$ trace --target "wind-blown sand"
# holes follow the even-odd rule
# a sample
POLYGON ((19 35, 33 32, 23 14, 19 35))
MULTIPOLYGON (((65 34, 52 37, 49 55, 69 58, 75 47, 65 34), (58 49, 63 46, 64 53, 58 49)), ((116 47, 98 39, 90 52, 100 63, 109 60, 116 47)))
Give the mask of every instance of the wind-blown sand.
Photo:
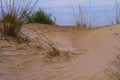
POLYGON ((68 51, 73 55, 67 61, 63 59, 64 60, 59 60, 58 62, 53 60, 53 62, 46 62, 43 58, 43 52, 39 50, 35 49, 35 47, 31 46, 24 44, 26 43, 23 43, 19 45, 14 42, 15 41, 11 41, 10 40, 11 44, 4 40, 0 40, 0 80, 116 80, 115 77, 110 76, 109 72, 106 71, 107 68, 110 67, 111 62, 114 60, 116 53, 117 55, 120 51, 116 48, 120 48, 120 25, 115 25, 92 29, 81 29, 77 27, 62 27, 46 25, 38 24, 31 24, 27 25, 23 25, 25 26, 23 30, 26 35, 30 36, 31 42, 32 40, 31 45, 34 42, 37 35, 34 31, 38 31, 40 35, 43 34, 45 35, 51 40, 63 51, 68 51))

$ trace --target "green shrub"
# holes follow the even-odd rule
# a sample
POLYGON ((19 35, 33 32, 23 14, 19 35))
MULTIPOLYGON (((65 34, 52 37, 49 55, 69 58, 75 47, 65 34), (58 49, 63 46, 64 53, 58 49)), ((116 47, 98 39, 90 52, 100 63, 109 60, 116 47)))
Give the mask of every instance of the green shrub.
POLYGON ((52 18, 52 15, 47 13, 42 9, 38 9, 40 10, 36 11, 29 15, 28 13, 27 18, 27 23, 35 23, 48 24, 55 24, 55 22, 52 18))

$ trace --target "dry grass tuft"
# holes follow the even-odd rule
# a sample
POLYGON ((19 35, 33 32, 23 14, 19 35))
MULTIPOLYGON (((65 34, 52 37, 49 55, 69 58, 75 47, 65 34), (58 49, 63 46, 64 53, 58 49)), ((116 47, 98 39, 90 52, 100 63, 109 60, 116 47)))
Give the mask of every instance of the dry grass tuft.
POLYGON ((37 39, 36 43, 37 41, 36 46, 36 48, 42 51, 44 51, 45 55, 45 57, 49 59, 53 59, 57 57, 60 58, 60 57, 64 58, 62 57, 67 57, 67 60, 69 56, 70 57, 69 51, 64 51, 60 50, 54 42, 49 39, 44 35, 41 35, 37 32, 36 32, 38 36, 36 39, 37 39))
POLYGON ((38 35, 40 36, 36 38, 37 40, 37 45, 38 43, 37 48, 44 50, 42 51, 45 51, 47 57, 53 57, 60 56, 60 54, 61 52, 55 44, 55 43, 50 40, 45 36, 43 35, 38 35))
POLYGON ((60 56, 60 50, 58 48, 53 42, 43 35, 41 37, 40 35, 38 39, 37 37, 37 41, 38 41, 40 46, 38 47, 41 48, 46 52, 48 57, 53 57, 60 56))
POLYGON ((115 0, 115 18, 114 16, 115 20, 115 24, 120 24, 120 8, 118 0, 115 0))
POLYGON ((26 14, 29 14, 34 8, 38 0, 32 1, 34 0, 0 0, 0 14, 1 12, 0 19, 1 24, 0 26, 2 38, 3 37, 6 39, 7 36, 13 37, 19 39, 18 37, 20 34, 20 33, 23 23, 25 23, 26 19, 26 14))
POLYGON ((91 4, 90 7, 89 11, 84 8, 83 6, 79 5, 78 8, 78 13, 74 13, 76 12, 74 8, 72 7, 73 12, 73 16, 75 25, 83 28, 90 28, 94 26, 95 24, 95 18, 92 14, 91 4))
POLYGON ((111 16, 109 20, 110 24, 111 25, 116 24, 120 24, 120 5, 119 7, 120 3, 119 5, 119 0, 114 0, 115 3, 114 8, 114 14, 112 18, 111 16))

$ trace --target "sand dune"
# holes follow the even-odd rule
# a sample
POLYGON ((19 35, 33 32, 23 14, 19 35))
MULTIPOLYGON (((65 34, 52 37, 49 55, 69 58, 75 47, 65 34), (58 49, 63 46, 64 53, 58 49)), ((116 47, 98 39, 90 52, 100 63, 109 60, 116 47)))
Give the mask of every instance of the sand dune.
POLYGON ((115 80, 115 78, 109 75, 109 74, 106 70, 106 69, 114 59, 116 54, 120 52, 117 48, 119 48, 120 46, 120 25, 107 26, 105 27, 90 29, 81 29, 77 27, 62 27, 46 25, 38 24, 31 24, 29 25, 23 25, 25 26, 23 30, 25 34, 29 36, 31 40, 30 46, 24 43, 19 45, 13 41, 11 39, 11 44, 4 40, 0 40, 0 80, 115 80), (38 50, 32 46, 35 41, 36 37, 38 36, 34 31, 34 30, 38 32, 40 34, 38 35, 44 34, 58 46, 60 50, 64 51, 68 51, 73 55, 68 59, 70 60, 66 60, 65 61, 63 57, 62 60, 58 60, 58 62, 53 60, 53 62, 47 62, 42 58, 44 57, 43 52, 38 50))

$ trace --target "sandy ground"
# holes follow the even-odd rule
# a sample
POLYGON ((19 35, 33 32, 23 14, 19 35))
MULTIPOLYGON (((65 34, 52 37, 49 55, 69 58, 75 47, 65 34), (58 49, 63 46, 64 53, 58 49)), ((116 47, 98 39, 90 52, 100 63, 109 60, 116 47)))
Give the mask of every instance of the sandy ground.
POLYGON ((4 40, 0 40, 0 80, 118 80, 111 76, 111 75, 106 69, 110 68, 111 64, 111 62, 115 59, 115 55, 117 55, 120 51, 116 48, 120 48, 120 25, 108 26, 99 28, 91 29, 81 29, 77 27, 62 27, 46 25, 38 24, 30 24, 28 25, 23 25, 25 26, 23 30, 25 34, 29 36, 31 41, 29 44, 21 43, 23 44, 18 44, 11 40, 10 43, 4 40), (45 35, 57 45, 60 50, 65 51, 69 51, 71 56, 69 59, 65 59, 66 57, 63 58, 58 60, 54 59, 51 61, 45 59, 44 56, 43 52, 35 48, 33 44, 38 34, 35 33, 36 30, 39 34, 39 35, 43 34, 45 35))

